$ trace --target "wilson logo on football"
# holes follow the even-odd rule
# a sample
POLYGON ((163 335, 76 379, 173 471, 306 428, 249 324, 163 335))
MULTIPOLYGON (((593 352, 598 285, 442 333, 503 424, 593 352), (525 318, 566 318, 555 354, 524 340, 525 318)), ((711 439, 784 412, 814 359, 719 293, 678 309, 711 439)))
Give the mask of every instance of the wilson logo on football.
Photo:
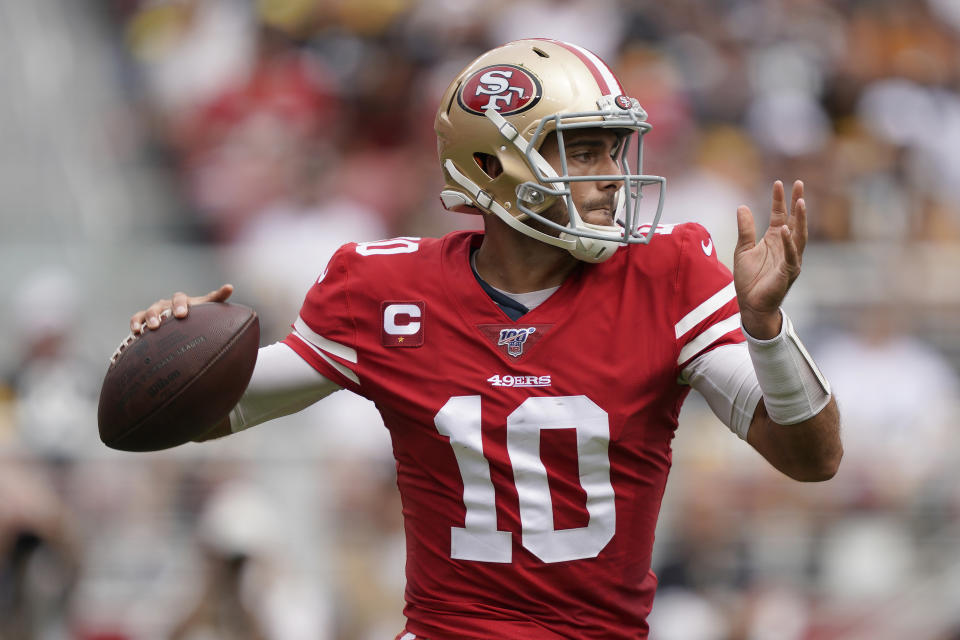
POLYGON ((534 106, 541 98, 541 86, 539 80, 528 71, 517 66, 503 64, 486 67, 477 71, 464 82, 458 94, 458 101, 461 107, 474 114, 483 115, 486 109, 493 108, 504 116, 520 113, 534 106))

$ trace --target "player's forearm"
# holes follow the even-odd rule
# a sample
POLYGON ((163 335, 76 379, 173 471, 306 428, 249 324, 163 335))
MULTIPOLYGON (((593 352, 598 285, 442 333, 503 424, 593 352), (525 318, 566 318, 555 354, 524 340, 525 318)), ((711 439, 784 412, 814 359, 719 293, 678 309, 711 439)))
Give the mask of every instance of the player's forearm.
POLYGON ((341 388, 320 374, 282 342, 260 348, 252 377, 245 392, 230 414, 209 431, 193 441, 201 442, 219 438, 271 420, 298 412, 341 388))
POLYGON ((836 474, 843 454, 843 449, 839 433, 839 413, 833 397, 820 412, 808 419, 794 424, 786 425, 777 424, 768 415, 763 401, 758 405, 746 440, 777 469, 786 475, 798 481, 813 482, 828 480, 836 474))
POLYGON ((828 381, 818 368, 797 334, 788 316, 780 310, 780 328, 775 336, 756 336, 744 325, 750 357, 764 400, 757 406, 748 435, 748 441, 777 468, 793 478, 806 481, 827 480, 836 473, 842 454, 842 447, 839 436, 839 413, 828 381))

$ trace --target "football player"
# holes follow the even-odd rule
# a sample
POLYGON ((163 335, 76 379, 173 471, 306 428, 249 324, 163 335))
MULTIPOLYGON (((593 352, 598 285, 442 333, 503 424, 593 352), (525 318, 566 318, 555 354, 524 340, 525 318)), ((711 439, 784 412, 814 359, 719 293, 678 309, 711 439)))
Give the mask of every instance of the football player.
MULTIPOLYGON (((657 580, 650 570, 654 531, 671 461, 671 444, 682 402, 692 387, 702 394, 721 421, 785 474, 800 481, 821 481, 835 474, 842 454, 836 405, 824 380, 780 306, 799 271, 808 229, 802 182, 795 182, 788 202, 782 183, 773 184, 770 226, 757 242, 750 208, 737 210, 739 233, 732 275, 717 258, 710 235, 697 224, 658 225, 665 180, 641 173, 642 138, 652 128, 639 101, 627 95, 607 65, 589 51, 563 41, 530 39, 510 43, 481 55, 457 76, 443 97, 436 117, 439 157, 446 184, 440 198, 447 209, 483 215, 484 232, 456 232, 439 239, 406 237, 342 246, 312 287, 286 339, 261 349, 249 389, 229 417, 201 440, 221 436, 294 412, 343 387, 375 401, 392 436, 407 542, 406 626, 397 639, 590 638, 609 640, 644 638, 657 580), (642 220, 642 198, 656 198, 651 220, 642 220)), ((226 286, 204 297, 172 296, 131 317, 133 332, 159 326, 158 314, 168 308, 181 319, 192 303, 227 299, 233 288, 226 286)))

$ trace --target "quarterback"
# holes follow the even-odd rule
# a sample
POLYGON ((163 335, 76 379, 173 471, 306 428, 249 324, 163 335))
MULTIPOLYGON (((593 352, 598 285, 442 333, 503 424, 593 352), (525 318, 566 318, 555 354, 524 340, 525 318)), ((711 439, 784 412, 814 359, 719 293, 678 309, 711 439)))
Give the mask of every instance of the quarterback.
MULTIPOLYGON (((658 225, 666 180, 642 173, 642 139, 651 127, 638 100, 626 95, 612 71, 592 53, 568 42, 534 39, 509 43, 481 55, 454 79, 440 102, 435 125, 445 186, 440 195, 446 209, 483 215, 484 232, 456 232, 439 239, 405 237, 342 246, 318 277, 284 341, 261 348, 251 384, 228 418, 202 439, 220 437, 301 409, 341 388, 374 400, 392 437, 407 542, 405 627, 397 639, 644 639, 657 581, 650 568, 655 526, 671 462, 671 444, 682 403, 691 387, 703 395, 719 419, 783 473, 800 481, 822 481, 835 475, 842 454, 838 412, 829 387, 780 307, 799 271, 808 229, 802 182, 793 183, 789 199, 781 182, 773 184, 770 226, 758 241, 750 208, 740 206, 733 274, 719 260, 708 232, 696 224, 658 225)), ((161 311, 185 318, 190 304, 228 298, 233 288, 227 285, 205 296, 173 295, 132 316, 134 333, 157 327, 161 311)))

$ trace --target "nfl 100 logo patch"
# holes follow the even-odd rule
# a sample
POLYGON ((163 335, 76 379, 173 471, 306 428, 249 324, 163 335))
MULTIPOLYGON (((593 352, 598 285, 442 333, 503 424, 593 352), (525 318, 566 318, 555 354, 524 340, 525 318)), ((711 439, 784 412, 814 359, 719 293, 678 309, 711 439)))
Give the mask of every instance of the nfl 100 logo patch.
POLYGON ((523 359, 533 348, 552 328, 553 324, 540 324, 521 327, 505 324, 487 324, 476 326, 489 342, 512 360, 523 359))
POLYGON ((528 337, 532 334, 536 332, 536 327, 528 327, 526 328, 513 328, 501 329, 498 341, 498 346, 507 346, 507 352, 510 356, 517 357, 523 355, 523 349, 528 337))

